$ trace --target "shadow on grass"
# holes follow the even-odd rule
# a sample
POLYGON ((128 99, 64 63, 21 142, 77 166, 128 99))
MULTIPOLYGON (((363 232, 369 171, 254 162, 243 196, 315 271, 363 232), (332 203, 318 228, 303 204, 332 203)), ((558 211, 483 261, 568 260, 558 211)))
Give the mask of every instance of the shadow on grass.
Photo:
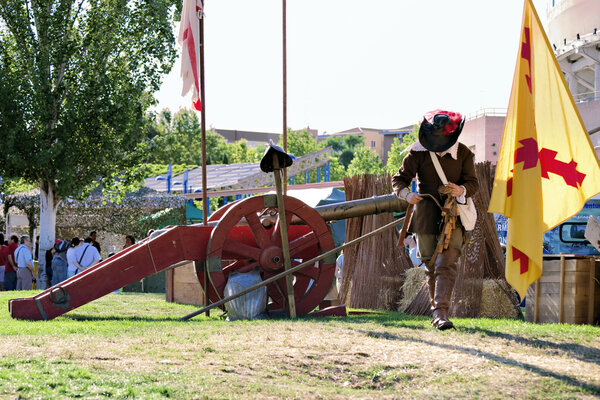
POLYGON ((535 348, 560 350, 566 353, 571 357, 579 360, 589 362, 600 365, 600 350, 574 343, 556 343, 544 340, 528 338, 502 332, 493 331, 488 329, 476 328, 463 328, 459 328, 460 332, 475 334, 474 333, 484 334, 490 337, 499 338, 512 341, 522 345, 535 348))
POLYGON ((180 316, 123 316, 109 315, 69 314, 65 314, 60 317, 67 319, 70 319, 76 321, 113 321, 136 322, 166 322, 179 321, 180 316))
POLYGON ((598 395, 600 394, 600 386, 587 383, 567 375, 557 373, 532 364, 520 362, 491 353, 479 350, 475 350, 472 348, 449 344, 445 344, 413 338, 407 338, 384 332, 366 331, 361 332, 371 337, 404 342, 420 343, 449 350, 456 351, 479 357, 483 356, 485 358, 508 366, 515 367, 537 374, 544 377, 549 377, 560 381, 567 385, 581 389, 587 393, 598 395))
MULTIPOLYGON (((557 343, 545 340, 530 338, 483 328, 471 327, 460 327, 459 325, 458 330, 462 333, 484 335, 493 338, 498 338, 511 341, 518 344, 534 348, 561 351, 565 353, 570 357, 578 360, 595 364, 600 366, 600 350, 596 348, 585 346, 575 343, 557 343)), ((344 319, 344 323, 353 323, 357 324, 372 323, 376 323, 385 327, 404 328, 416 330, 431 330, 429 323, 432 317, 424 316, 415 316, 401 313, 391 312, 385 312, 385 315, 367 314, 344 319)))
POLYGON ((347 317, 326 317, 304 316, 303 319, 317 321, 342 321, 343 323, 354 324, 362 324, 373 323, 381 325, 385 327, 406 328, 417 330, 421 330, 430 329, 429 322, 431 321, 431 317, 425 316, 415 316, 392 311, 376 311, 371 313, 367 312, 365 314, 351 315, 347 317))

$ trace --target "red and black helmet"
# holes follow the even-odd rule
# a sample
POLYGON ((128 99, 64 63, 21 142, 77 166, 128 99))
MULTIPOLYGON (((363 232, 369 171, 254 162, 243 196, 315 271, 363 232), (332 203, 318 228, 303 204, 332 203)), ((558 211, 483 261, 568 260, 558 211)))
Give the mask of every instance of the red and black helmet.
POLYGON ((419 141, 427 150, 435 152, 443 152, 447 150, 456 143, 461 132, 465 121, 461 114, 459 113, 437 109, 426 113, 419 129, 419 141))

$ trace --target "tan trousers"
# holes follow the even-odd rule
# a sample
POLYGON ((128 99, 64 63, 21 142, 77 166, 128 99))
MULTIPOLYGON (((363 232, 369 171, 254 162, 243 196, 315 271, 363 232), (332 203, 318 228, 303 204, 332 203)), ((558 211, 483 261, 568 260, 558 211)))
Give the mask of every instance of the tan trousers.
POLYGON ((31 271, 27 268, 23 268, 19 267, 18 269, 17 267, 17 279, 16 290, 30 290, 32 285, 32 279, 33 277, 31 271))
MULTIPOLYGON (((417 234, 418 256, 422 263, 427 263, 432 257, 438 242, 439 235, 433 234, 417 234)), ((463 231, 461 227, 458 227, 453 230, 449 244, 449 248, 454 248, 462 255, 461 251, 464 244, 463 237, 463 231)))

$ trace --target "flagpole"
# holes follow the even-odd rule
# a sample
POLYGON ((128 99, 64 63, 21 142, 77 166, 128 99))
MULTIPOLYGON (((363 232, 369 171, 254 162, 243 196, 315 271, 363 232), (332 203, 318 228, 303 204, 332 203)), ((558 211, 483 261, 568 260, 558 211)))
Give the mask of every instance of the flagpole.
MULTIPOLYGON (((283 148, 287 153, 287 61, 286 38, 286 0, 282 0, 282 24, 283 64, 283 148)), ((287 194, 287 170, 284 168, 282 169, 283 173, 283 194, 287 194)))
POLYGON ((203 215, 203 225, 207 226, 208 220, 208 208, 206 174, 206 127, 205 120, 206 122, 205 113, 206 109, 205 94, 204 65, 204 28, 203 9, 205 5, 205 0, 199 16, 199 45, 200 67, 200 84, 201 118, 201 141, 202 175, 202 193, 203 215))
MULTIPOLYGON (((199 12, 199 36, 200 82, 201 125, 201 144, 202 190, 203 220, 203 225, 207 227, 208 221, 208 210, 207 187, 206 160, 206 120, 205 115, 206 107, 205 94, 204 63, 204 22, 203 13, 206 1, 207 0, 203 0, 202 8, 199 12)), ((209 286, 209 274, 206 262, 204 265, 204 282, 205 286, 204 295, 204 304, 210 305, 209 286)), ((210 316, 210 312, 209 310, 204 314, 208 317, 210 316)))

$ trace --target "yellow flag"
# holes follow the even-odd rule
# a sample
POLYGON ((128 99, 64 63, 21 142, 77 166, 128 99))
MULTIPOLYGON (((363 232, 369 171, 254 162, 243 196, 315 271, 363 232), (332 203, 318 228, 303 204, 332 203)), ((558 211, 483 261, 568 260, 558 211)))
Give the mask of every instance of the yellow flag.
POLYGON ((531 0, 525 0, 519 51, 490 205, 489 212, 504 214, 508 219, 506 262, 506 278, 523 299, 529 285, 538 279, 542 272, 542 258, 543 234, 580 211, 587 200, 600 192, 600 164, 564 79, 531 0))

